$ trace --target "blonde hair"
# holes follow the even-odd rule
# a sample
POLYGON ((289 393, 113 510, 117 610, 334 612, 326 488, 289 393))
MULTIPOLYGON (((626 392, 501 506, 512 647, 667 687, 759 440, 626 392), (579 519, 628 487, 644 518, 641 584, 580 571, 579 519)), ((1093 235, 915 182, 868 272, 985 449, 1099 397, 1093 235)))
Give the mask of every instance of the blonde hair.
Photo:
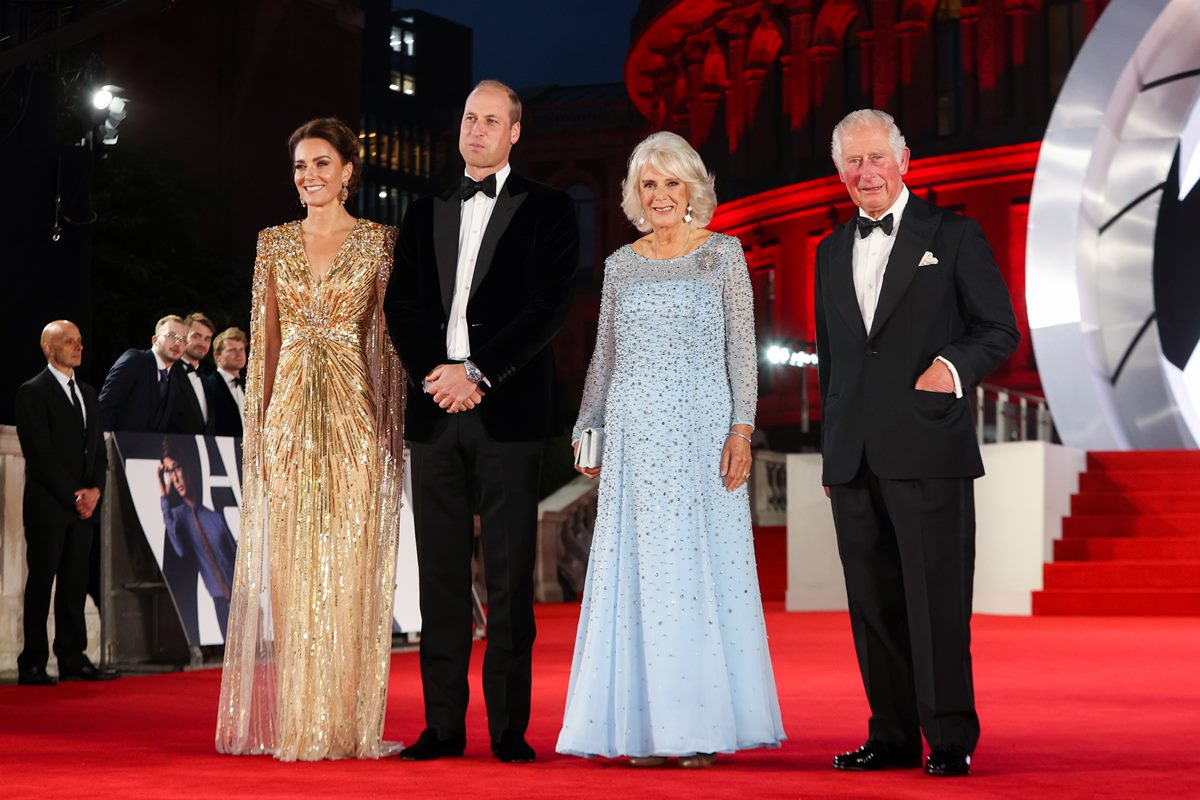
POLYGON ((226 342, 230 340, 239 341, 244 345, 248 346, 248 339, 246 333, 237 327, 230 327, 219 333, 213 341, 213 350, 214 354, 219 356, 222 352, 225 346, 226 342))
POLYGON ((703 227, 711 221, 716 207, 715 179, 707 170, 700 156, 683 137, 671 132, 661 131, 650 135, 636 146, 629 159, 626 178, 622 182, 622 209, 632 224, 641 232, 649 232, 652 226, 646 221, 640 197, 639 184, 642 171, 648 166, 681 180, 686 184, 693 225, 703 227))

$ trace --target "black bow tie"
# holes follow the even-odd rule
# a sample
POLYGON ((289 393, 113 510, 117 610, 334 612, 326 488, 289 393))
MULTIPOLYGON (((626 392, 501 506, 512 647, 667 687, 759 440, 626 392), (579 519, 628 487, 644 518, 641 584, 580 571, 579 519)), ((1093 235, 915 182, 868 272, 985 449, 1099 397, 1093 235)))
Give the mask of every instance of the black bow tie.
POLYGON ((235 385, 240 388, 244 388, 244 379, 238 375, 237 377, 233 378, 231 382, 235 385))
POLYGON ((488 198, 495 198, 497 191, 497 183, 495 173, 494 172, 481 181, 476 181, 466 175, 462 176, 458 195, 460 200, 469 200, 478 192, 483 192, 488 198))
POLYGON ((184 365, 185 374, 190 374, 196 372, 197 368, 188 363, 184 362, 183 367, 184 365))
POLYGON ((891 235, 893 228, 893 215, 889 213, 877 221, 860 215, 857 218, 857 225, 860 238, 865 238, 870 234, 873 229, 877 227, 882 229, 885 235, 891 235))

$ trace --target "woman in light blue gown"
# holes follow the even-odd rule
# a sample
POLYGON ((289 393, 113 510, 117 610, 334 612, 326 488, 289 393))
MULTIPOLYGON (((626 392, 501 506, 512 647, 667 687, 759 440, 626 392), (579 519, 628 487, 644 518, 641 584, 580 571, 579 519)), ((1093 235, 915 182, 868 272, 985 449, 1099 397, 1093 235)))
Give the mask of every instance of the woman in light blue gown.
POLYGON ((576 448, 583 428, 605 427, 602 469, 578 469, 600 480, 598 510, 558 752, 583 756, 629 757, 634 765, 658 765, 671 755, 683 766, 708 766, 718 753, 778 745, 784 738, 757 581, 747 487, 757 392, 757 369, 752 290, 742 247, 738 239, 706 230, 716 205, 713 183, 697 153, 680 136, 664 131, 647 137, 633 152, 624 186, 623 209, 644 237, 612 254, 606 261, 598 333, 574 435, 576 448))

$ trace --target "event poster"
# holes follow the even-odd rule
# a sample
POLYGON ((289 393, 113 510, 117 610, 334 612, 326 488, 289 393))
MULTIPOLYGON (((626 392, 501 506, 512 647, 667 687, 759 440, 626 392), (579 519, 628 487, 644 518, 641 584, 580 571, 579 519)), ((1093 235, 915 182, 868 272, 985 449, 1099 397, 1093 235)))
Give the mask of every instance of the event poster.
MULTIPOLYGON (((192 645, 223 645, 226 633, 237 546, 240 539, 242 468, 240 440, 234 438, 117 432, 116 437, 137 518, 175 604, 187 641, 192 645)), ((395 630, 411 634, 420 630, 414 528, 409 500, 409 474, 406 466, 396 571, 395 630)))

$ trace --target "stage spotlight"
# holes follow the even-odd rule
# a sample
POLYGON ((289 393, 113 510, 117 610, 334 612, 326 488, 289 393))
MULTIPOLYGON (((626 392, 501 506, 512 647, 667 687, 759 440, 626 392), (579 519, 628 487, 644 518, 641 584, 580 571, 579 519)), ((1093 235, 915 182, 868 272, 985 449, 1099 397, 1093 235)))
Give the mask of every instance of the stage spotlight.
POLYGON ((118 127, 127 115, 127 100, 122 96, 124 91, 121 87, 113 85, 104 85, 95 91, 92 97, 92 104, 96 111, 96 133, 99 137, 101 142, 106 145, 115 145, 118 140, 118 127))
POLYGON ((108 87, 102 87, 94 92, 92 99, 92 103, 95 109, 103 111, 108 109, 114 101, 114 96, 108 87))

